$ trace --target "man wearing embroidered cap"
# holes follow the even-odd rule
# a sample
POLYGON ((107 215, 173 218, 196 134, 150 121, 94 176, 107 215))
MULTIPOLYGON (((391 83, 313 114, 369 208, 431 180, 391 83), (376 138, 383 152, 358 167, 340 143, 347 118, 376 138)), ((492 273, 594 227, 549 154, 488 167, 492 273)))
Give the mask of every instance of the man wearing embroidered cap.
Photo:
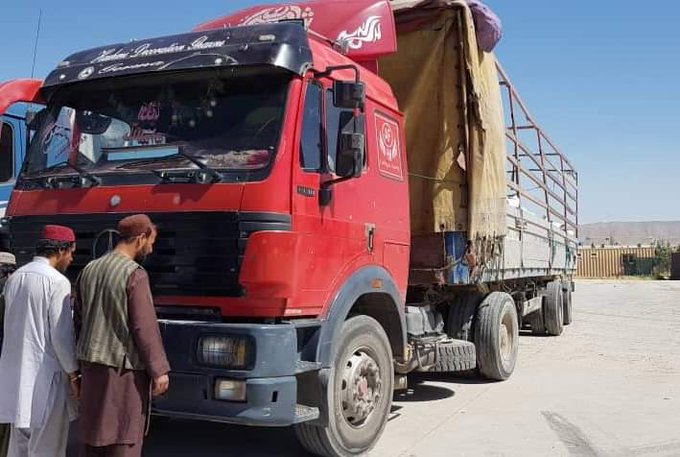
POLYGON ((12 457, 25 456, 45 456, 64 457, 66 450, 69 421, 75 419, 75 406, 73 402, 78 396, 78 364, 75 354, 75 343, 70 296, 71 284, 63 274, 72 262, 75 248, 75 234, 67 227, 49 225, 44 227, 36 248, 36 256, 33 261, 16 271, 7 281, 5 288, 5 317, 3 350, 0 359, 0 423, 11 423, 8 455, 12 457))
POLYGON ((162 343, 146 271, 139 265, 152 251, 156 236, 156 228, 146 214, 125 217, 118 225, 120 241, 112 252, 88 264, 80 275, 76 287, 75 314, 77 335, 77 355, 82 365, 82 381, 80 418, 81 432, 85 456, 112 457, 141 456, 142 444, 150 406, 150 389, 155 396, 165 393, 169 385, 168 373, 170 369, 162 343))

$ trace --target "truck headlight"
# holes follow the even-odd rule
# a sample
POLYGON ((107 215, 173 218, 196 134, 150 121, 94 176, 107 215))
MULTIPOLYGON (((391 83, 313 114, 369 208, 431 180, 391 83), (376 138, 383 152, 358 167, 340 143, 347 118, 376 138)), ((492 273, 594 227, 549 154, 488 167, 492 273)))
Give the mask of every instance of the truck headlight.
POLYGON ((197 351, 197 359, 200 364, 231 369, 246 369, 249 367, 254 345, 251 338, 247 336, 206 336, 199 340, 197 351))

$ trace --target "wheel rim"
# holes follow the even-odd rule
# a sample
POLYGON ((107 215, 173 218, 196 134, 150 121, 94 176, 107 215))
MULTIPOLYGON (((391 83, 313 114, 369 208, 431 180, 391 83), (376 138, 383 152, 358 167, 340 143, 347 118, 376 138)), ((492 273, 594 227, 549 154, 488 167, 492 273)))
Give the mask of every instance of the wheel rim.
POLYGON ((499 343, 500 353, 504 363, 508 363, 512 361, 515 342, 515 335, 513 331, 513 321, 510 313, 504 313, 499 330, 499 343))
POLYGON ((364 350, 360 349, 354 352, 346 362, 343 369, 341 386, 342 412, 345 420, 351 427, 360 427, 366 424, 375 410, 381 398, 382 379, 380 369, 375 359, 364 350))

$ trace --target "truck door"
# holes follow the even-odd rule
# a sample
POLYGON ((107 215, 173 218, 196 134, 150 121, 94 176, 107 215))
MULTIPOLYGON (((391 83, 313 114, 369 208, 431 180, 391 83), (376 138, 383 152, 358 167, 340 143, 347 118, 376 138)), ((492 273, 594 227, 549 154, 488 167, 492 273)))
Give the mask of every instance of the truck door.
POLYGON ((310 79, 304 87, 299 129, 299 159, 294 161, 293 182, 293 209, 294 225, 303 238, 304 258, 295 260, 301 263, 300 290, 298 296, 298 305, 303 308, 319 308, 324 305, 337 282, 346 274, 343 270, 362 257, 370 257, 371 253, 367 248, 368 238, 366 222, 361 214, 361 182, 365 176, 332 186, 332 197, 329 205, 321 205, 319 195, 322 183, 335 177, 334 168, 338 134, 343 119, 348 117, 342 115, 343 110, 333 106, 332 89, 310 79))

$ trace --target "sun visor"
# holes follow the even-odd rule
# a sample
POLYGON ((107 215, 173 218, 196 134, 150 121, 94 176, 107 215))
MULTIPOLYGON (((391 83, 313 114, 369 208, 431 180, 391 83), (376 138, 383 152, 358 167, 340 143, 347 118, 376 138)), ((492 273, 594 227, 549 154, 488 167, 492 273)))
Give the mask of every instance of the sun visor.
POLYGON ((79 52, 68 57, 46 78, 44 87, 48 89, 68 83, 118 76, 177 70, 239 66, 274 66, 301 75, 312 65, 312 58, 307 33, 299 24, 266 24, 248 27, 224 28, 202 32, 195 32, 111 45, 79 52))

